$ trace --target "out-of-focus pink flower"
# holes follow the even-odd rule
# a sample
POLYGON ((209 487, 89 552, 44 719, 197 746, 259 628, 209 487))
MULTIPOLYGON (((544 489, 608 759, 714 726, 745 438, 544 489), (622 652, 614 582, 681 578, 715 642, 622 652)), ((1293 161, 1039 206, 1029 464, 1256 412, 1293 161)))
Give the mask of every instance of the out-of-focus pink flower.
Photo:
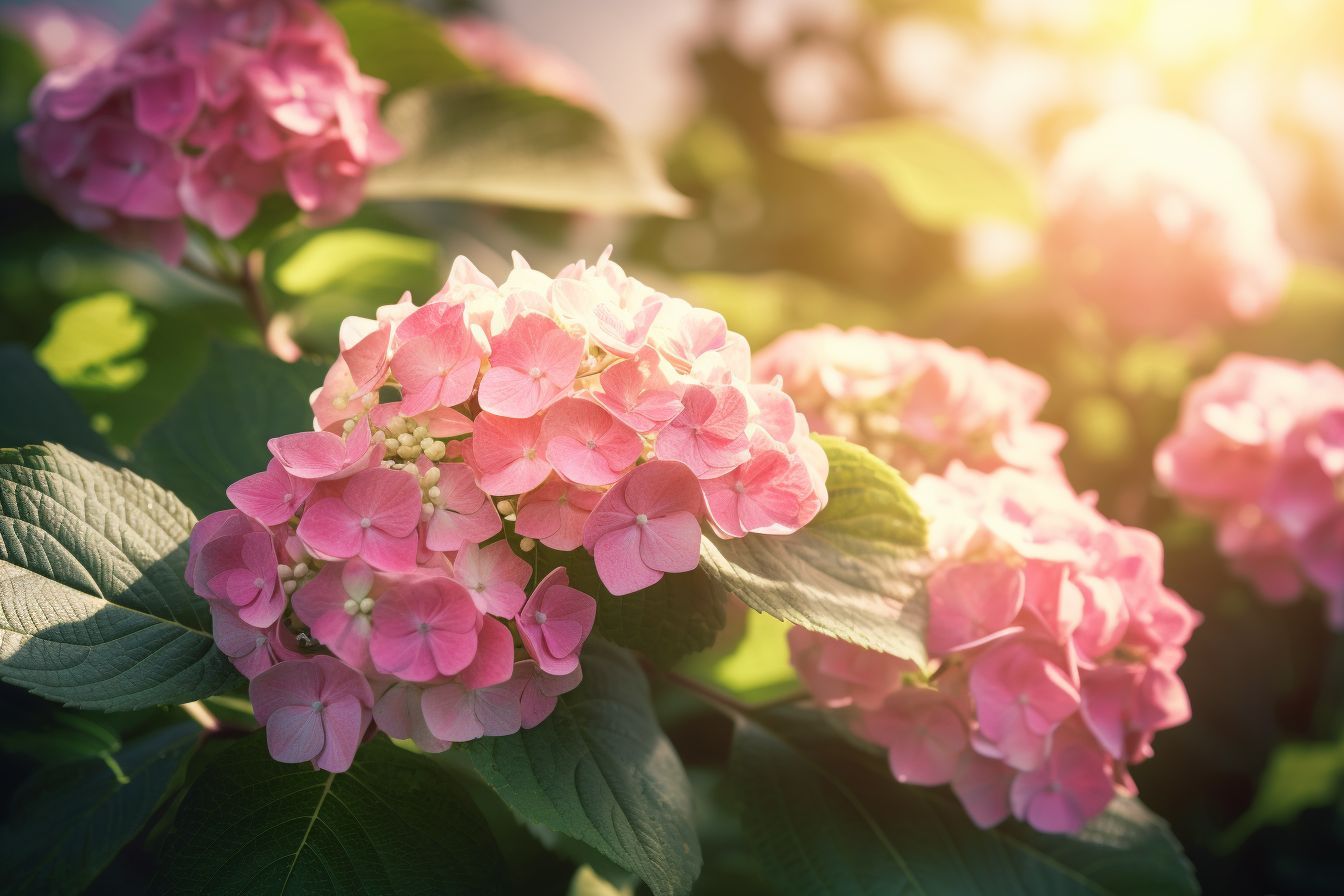
POLYGON ((443 25, 444 38, 453 49, 468 61, 508 82, 565 100, 580 107, 591 108, 595 105, 595 90, 588 76, 571 60, 547 48, 530 43, 495 21, 481 16, 465 15, 446 20, 443 25))
POLYGON ((266 727, 269 752, 278 761, 292 763, 311 761, 317 769, 332 772, 345 772, 352 765, 357 748, 372 718, 373 694, 365 677, 334 658, 317 655, 309 659, 280 662, 251 681, 250 697, 258 722, 266 727))
POLYGON ((80 14, 51 3, 35 3, 6 9, 0 16, 0 21, 12 28, 28 42, 44 67, 49 70, 96 62, 115 51, 120 36, 113 27, 92 15, 80 14))
POLYGON ((1047 218, 1043 246, 1048 265, 1068 291, 1069 299, 1096 305, 1120 333, 1142 335, 1182 335, 1208 325, 1263 318, 1277 306, 1291 263, 1278 235, 1270 196, 1238 149, 1218 132, 1175 113, 1145 108, 1125 108, 1110 113, 1066 139, 1051 168, 1047 193, 1047 218))
POLYGON ((1233 355, 1224 360, 1211 375, 1192 384, 1183 399, 1181 416, 1175 431, 1160 443, 1153 462, 1157 477, 1189 510, 1216 522, 1218 547, 1236 572, 1250 580, 1267 601, 1295 601, 1307 581, 1324 592, 1332 627, 1344 628, 1344 560, 1338 548, 1338 534, 1344 521, 1344 372, 1323 361, 1306 364, 1248 355, 1233 355))
POLYGON ((957 349, 937 340, 921 340, 859 328, 844 331, 825 325, 813 329, 786 333, 756 356, 753 369, 758 381, 778 377, 783 391, 789 395, 814 431, 839 435, 863 445, 913 480, 922 472, 942 473, 953 460, 986 472, 1002 466, 1058 473, 1057 455, 1066 438, 1060 429, 1034 420, 1050 392, 1045 380, 1004 360, 990 359, 975 349, 957 349))
POLYGON ((384 85, 359 74, 340 28, 311 0, 242 3, 158 0, 124 39, 116 40, 95 24, 42 6, 14 17, 54 67, 33 94, 33 120, 19 130, 24 167, 34 187, 78 227, 99 232, 118 244, 156 250, 170 265, 178 263, 185 247, 187 219, 198 221, 220 238, 233 239, 255 219, 260 199, 285 189, 313 224, 333 224, 357 210, 369 168, 394 159, 398 150, 377 119, 377 101, 384 85))
POLYGON ((583 535, 585 548, 592 554, 602 582, 615 595, 624 595, 653 585, 669 572, 686 572, 698 566, 701 534, 699 523, 703 500, 693 473, 683 464, 671 461, 652 461, 639 466, 619 481, 602 497, 585 524, 583 535))

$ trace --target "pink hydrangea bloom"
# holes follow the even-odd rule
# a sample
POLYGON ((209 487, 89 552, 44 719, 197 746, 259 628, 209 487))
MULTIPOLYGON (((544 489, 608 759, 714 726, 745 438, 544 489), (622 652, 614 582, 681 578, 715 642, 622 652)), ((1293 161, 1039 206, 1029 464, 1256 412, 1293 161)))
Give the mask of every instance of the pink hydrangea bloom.
POLYGON ((562 551, 574 550, 582 545, 583 526, 602 495, 598 490, 569 483, 554 474, 540 486, 520 496, 515 529, 519 535, 535 538, 551 548, 562 551))
POLYGON ((0 21, 14 29, 29 43, 42 65, 49 70, 94 63, 115 51, 119 38, 117 31, 105 22, 91 15, 79 14, 55 4, 35 3, 7 8, 0 15, 0 21))
POLYGON ((333 657, 317 656, 302 660, 292 660, 279 663, 251 680, 250 696, 258 722, 266 727, 268 744, 272 756, 279 761, 291 763, 311 761, 316 769, 332 772, 344 772, 352 765, 357 748, 372 718, 373 696, 368 681, 360 674, 333 657))
POLYGON ((1260 319, 1278 304, 1291 264, 1280 239, 1269 194, 1241 152, 1224 136, 1188 118, 1156 109, 1126 108, 1111 112, 1067 138, 1052 165, 1048 179, 1043 247, 1048 267, 1067 291, 1067 301, 1083 301, 1097 307, 1114 327, 1127 334, 1182 335, 1211 324, 1260 319))
POLYGON ((476 656, 478 623, 481 617, 467 591, 457 582, 442 576, 425 576, 397 583, 375 601, 371 617, 372 629, 369 650, 375 668, 383 674, 414 682, 422 682, 453 675, 465 669, 476 656))
POLYGON ((557 676, 569 674, 578 667, 580 650, 595 622, 597 606, 592 597, 569 586, 568 577, 563 567, 551 571, 536 587, 516 618, 518 632, 528 653, 544 673, 557 676))
POLYGON ((1176 430, 1159 445, 1153 462, 1158 479, 1189 510, 1216 523, 1218 547, 1237 573, 1249 579, 1268 601, 1283 602, 1297 599, 1308 582, 1325 594, 1331 627, 1344 630, 1344 555, 1338 548, 1344 526, 1344 371, 1324 361, 1307 364, 1248 355, 1231 355, 1211 375, 1192 384, 1186 392, 1176 430))
POLYGON ((975 824, 989 827, 1012 815, 1045 832, 1076 832, 1108 805, 1131 765, 1150 757, 1153 734, 1189 720, 1189 702, 1177 672, 1199 615, 1162 584, 1161 543, 1150 533, 1124 527, 1103 517, 1059 479, 1003 467, 987 474, 953 463, 944 476, 924 475, 914 484, 915 497, 932 522, 929 543, 935 566, 929 578, 928 664, 924 666, 801 629, 791 630, 788 644, 800 678, 821 705, 839 714, 857 736, 885 749, 894 777, 918 785, 950 784, 975 824))
POLYGON ((813 329, 787 333, 755 356, 754 371, 758 381, 776 378, 815 431, 843 436, 868 448, 912 480, 923 472, 942 473, 954 460, 985 472, 1003 466, 1046 472, 1058 472, 1057 455, 1066 438, 1061 429, 1035 420, 1050 391, 1041 377, 971 348, 957 349, 937 340, 921 340, 859 328, 844 331, 825 325, 813 329))
MULTIPOLYGON (((788 534, 807 524, 826 503, 827 458, 777 384, 749 382, 749 349, 715 314, 701 313, 630 278, 604 254, 595 265, 577 261, 551 279, 516 256, 513 273, 497 285, 463 258, 454 263, 445 287, 420 306, 407 293, 369 318, 346 318, 339 330, 340 355, 311 399, 315 430, 271 438, 268 467, 226 490, 237 509, 209 515, 193 530, 186 573, 193 590, 212 603, 220 648, 249 676, 273 675, 288 694, 299 686, 274 669, 318 661, 362 682, 377 701, 363 701, 378 728, 432 751, 482 736, 502 736, 540 724, 582 679, 582 650, 595 625, 597 602, 569 584, 569 572, 590 561, 609 593, 628 594, 698 565, 706 501, 713 501, 712 524, 721 537, 788 534), (582 550, 593 556, 558 561, 551 552, 582 550)), ((309 130, 339 101, 320 75, 332 62, 302 51, 278 57, 253 85, 275 101, 278 127, 309 130), (304 95, 284 98, 278 86, 291 78, 306 84, 304 95)), ((348 724, 325 730, 312 699, 278 715, 272 745, 280 758, 311 757, 327 742, 350 750, 348 724)), ((73 94, 72 106, 100 101, 73 94)))
POLYGON ((651 586, 661 579, 664 573, 688 571, 698 566, 701 534, 699 519, 702 509, 702 498, 689 467, 673 461, 652 461, 638 467, 604 494, 583 527, 584 546, 592 554, 603 582, 614 595, 623 595, 651 586))
POLYGON ((34 187, 74 224, 132 248, 150 248, 175 265, 185 250, 188 219, 199 222, 222 239, 234 238, 252 222, 263 197, 285 189, 314 224, 333 224, 358 208, 369 168, 393 160, 399 150, 378 121, 377 101, 385 86, 359 73, 338 25, 313 1, 158 0, 120 41, 84 20, 50 14, 25 16, 21 24, 52 57, 53 69, 33 93, 33 120, 19 130, 23 165, 34 187))

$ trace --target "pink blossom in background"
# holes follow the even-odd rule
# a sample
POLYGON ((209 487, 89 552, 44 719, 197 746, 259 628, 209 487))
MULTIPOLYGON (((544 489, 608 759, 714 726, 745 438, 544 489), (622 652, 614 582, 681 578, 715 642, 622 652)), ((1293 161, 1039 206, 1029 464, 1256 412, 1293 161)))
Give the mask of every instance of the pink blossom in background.
POLYGON ((1217 546, 1236 572, 1251 581, 1267 601, 1295 601, 1309 584, 1323 592, 1331 627, 1344 630, 1344 445, 1344 372, 1325 361, 1305 363, 1240 354, 1227 357, 1212 374, 1192 384, 1185 394, 1177 427, 1158 447, 1153 463, 1158 480, 1190 511, 1211 520, 1217 528, 1217 546))
POLYGON ((51 70, 95 62, 115 51, 120 36, 112 26, 94 16, 75 12, 53 3, 34 3, 29 5, 12 7, 0 12, 0 22, 11 28, 27 41, 44 67, 51 70))
POLYGON ((595 105, 595 88, 586 74, 576 63, 548 48, 530 43, 501 24, 483 16, 465 15, 452 18, 444 22, 443 31, 446 42, 467 61, 498 76, 505 81, 565 100, 579 106, 591 108, 595 105))
MULTIPOLYGON (((274 710, 270 744, 277 758, 346 767, 368 724, 427 750, 538 726, 582 680, 583 649, 597 621, 597 600, 570 583, 598 579, 609 601, 697 567, 706 523, 723 538, 794 533, 826 506, 827 457, 777 383, 749 382, 749 350, 717 315, 653 291, 610 261, 609 250, 596 263, 574 262, 552 279, 516 255, 514 271, 498 286, 459 257, 442 289, 420 306, 407 294, 366 318, 346 318, 339 331, 340 355, 310 398, 315 429, 271 438, 269 465, 225 490, 236 509, 206 516, 193 530, 186 573, 193 590, 210 603, 219 646, 274 710), (319 691, 329 686, 360 692, 329 715, 319 691), (320 674, 294 671, 320 659, 320 674)), ((312 128, 329 100, 320 78, 305 97, 282 101, 287 126, 312 128)), ((287 54, 263 80, 267 86, 315 65, 307 53, 287 54)), ((859 681, 871 666, 902 676, 908 669, 858 658, 854 668, 831 672, 859 681)))
POLYGON ((884 748, 896 779, 922 785, 950 784, 974 823, 987 828, 1012 815, 1045 832, 1074 833, 1103 811, 1117 791, 1132 788, 1126 768, 1151 756, 1153 734, 1189 720, 1190 706, 1177 671, 1184 659, 1184 646, 1201 617, 1163 584, 1161 544, 1152 534, 1105 519, 1060 479, 1004 467, 987 474, 954 462, 943 475, 924 474, 912 492, 931 522, 930 548, 935 566, 929 579, 928 665, 924 666, 799 628, 789 631, 789 648, 801 680, 819 704, 837 713, 855 735, 884 748))
POLYGON ((1054 161, 1048 177, 1043 248, 1048 267, 1066 292, 1066 300, 1095 306, 1118 332, 1128 335, 1182 336, 1204 327, 1262 319, 1275 309, 1287 280, 1291 260, 1279 236, 1270 196, 1254 170, 1232 142, 1214 130, 1176 113, 1139 107, 1116 110, 1067 138, 1054 161))
POLYGON ((167 263, 176 264, 185 250, 188 220, 199 222, 221 239, 233 239, 253 221, 262 198, 284 190, 315 225, 333 224, 357 210, 368 170, 395 158, 399 149, 378 121, 377 102, 385 86, 360 74, 338 25, 313 0, 158 0, 122 40, 110 42, 106 33, 85 20, 39 9, 16 14, 18 23, 53 66, 30 99, 33 119, 18 130, 22 164, 34 189, 75 225, 130 248, 155 250, 167 263))
POLYGON ((974 348, 956 349, 938 340, 920 340, 858 327, 845 331, 826 325, 785 334, 755 356, 753 371, 758 382, 780 378, 781 386, 814 431, 842 436, 866 447, 912 480, 924 472, 941 473, 955 460, 971 468, 988 471, 1004 466, 1058 473, 1057 455, 1066 438, 1062 430, 1035 420, 1050 392, 1043 378, 1002 360, 988 358, 974 348))

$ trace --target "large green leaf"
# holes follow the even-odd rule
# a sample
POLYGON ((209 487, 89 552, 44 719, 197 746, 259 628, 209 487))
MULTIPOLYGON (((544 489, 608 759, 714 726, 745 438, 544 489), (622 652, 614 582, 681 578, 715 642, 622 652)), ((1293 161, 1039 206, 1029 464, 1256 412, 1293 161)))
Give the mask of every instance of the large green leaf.
POLYGON ((694 824, 690 783, 677 756, 654 717, 644 676, 626 652, 592 639, 583 650, 583 685, 561 698, 555 712, 538 727, 507 737, 485 738, 462 745, 480 774, 518 814, 590 845, 622 867, 640 876, 657 896, 688 893, 703 862, 694 824))
POLYGON ((475 70, 452 50, 443 39, 442 24, 426 14, 393 2, 370 0, 341 0, 330 5, 327 9, 345 29, 352 53, 362 73, 385 81, 392 93, 414 86, 448 82, 474 76, 475 70))
POLYGON ((602 585, 591 556, 585 551, 560 552, 538 547, 540 568, 544 570, 564 566, 572 586, 595 597, 598 605, 596 626, 600 635, 612 642, 639 652, 661 665, 668 665, 689 654, 709 647, 726 622, 724 600, 702 571, 666 575, 654 586, 628 595, 614 596, 602 585))
POLYGON ((1013 821, 985 831, 975 827, 950 791, 897 784, 879 758, 860 751, 833 732, 816 712, 793 710, 768 713, 761 724, 740 720, 734 736, 730 771, 741 799, 743 831, 766 872, 785 892, 800 894, 978 894, 1040 896, 1051 894, 1190 894, 1199 891, 1189 867, 1166 824, 1133 799, 1118 798, 1076 837, 1046 835, 1013 821))
POLYGON ((0 830, 0 880, 4 880, 7 894, 71 894, 81 892, 144 825, 170 789, 201 733, 197 725, 188 723, 157 730, 132 741, 115 753, 74 763, 49 766, 29 777, 13 796, 10 820, 0 830))
POLYGON ((403 158, 371 174, 367 194, 374 199, 448 199, 545 209, 616 213, 682 214, 687 201, 665 182, 651 155, 635 148, 594 112, 521 88, 485 81, 474 81, 445 86, 408 90, 390 99, 385 108, 385 124, 404 146, 403 158))
POLYGON ((119 710, 195 700, 222 690, 237 680, 232 666, 211 640, 208 605, 190 591, 183 577, 193 514, 170 493, 132 473, 85 460, 61 447, 51 444, 0 451, 0 678, 47 698, 91 709, 119 710))
POLYGON ((894 202, 915 222, 931 229, 954 229, 983 218, 1004 219, 1030 225, 1036 218, 1035 201, 1022 175, 966 136, 929 121, 914 118, 864 123, 837 132, 795 135, 788 141, 789 150, 802 160, 825 167, 867 171, 885 187, 894 202))
POLYGON ((170 489, 200 516, 229 506, 224 490, 239 478, 263 470, 270 458, 265 442, 272 437, 313 428, 308 398, 311 391, 321 385, 323 369, 308 360, 289 364, 256 349, 225 343, 214 343, 203 373, 182 397, 177 405, 146 433, 136 457, 135 468, 170 489))
POLYGON ((204 770, 185 797, 163 850, 163 863, 153 889, 159 893, 226 894, 399 894, 500 893, 505 878, 500 854, 471 798, 443 769, 380 738, 362 745, 353 767, 342 775, 315 770, 309 765, 286 765, 270 759, 263 733, 257 733, 229 748, 204 770))
POLYGON ((58 442, 81 454, 107 457, 110 453, 105 441, 92 430, 82 409, 51 378, 47 372, 37 365, 27 350, 20 345, 2 345, 0 349, 0 380, 6 387, 0 394, 0 447, 14 447, 45 441, 58 442))
POLYGON ((923 519, 899 474, 865 449, 837 438, 819 437, 831 464, 828 478, 829 504, 809 525, 789 536, 750 535, 739 539, 703 538, 701 567, 718 587, 755 609, 803 627, 867 647, 922 662, 927 659, 923 641, 928 606, 923 587, 925 529, 923 519))

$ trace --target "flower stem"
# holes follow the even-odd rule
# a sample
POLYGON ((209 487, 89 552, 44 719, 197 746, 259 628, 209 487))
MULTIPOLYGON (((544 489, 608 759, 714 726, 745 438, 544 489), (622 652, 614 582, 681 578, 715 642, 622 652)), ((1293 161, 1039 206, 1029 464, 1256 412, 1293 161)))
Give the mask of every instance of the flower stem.
POLYGON ((206 707, 202 701, 194 701, 180 705, 183 711, 201 726, 203 730, 209 733, 214 733, 219 731, 221 727, 220 722, 210 710, 206 707))

